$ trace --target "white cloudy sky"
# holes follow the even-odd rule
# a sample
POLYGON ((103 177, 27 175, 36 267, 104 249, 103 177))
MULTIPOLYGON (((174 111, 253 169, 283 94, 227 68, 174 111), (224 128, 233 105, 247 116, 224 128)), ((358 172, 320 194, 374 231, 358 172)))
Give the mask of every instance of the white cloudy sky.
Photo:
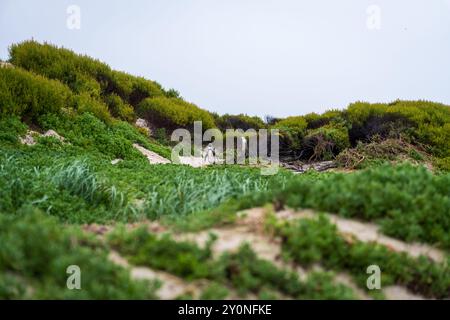
POLYGON ((173 87, 180 91, 184 98, 204 108, 221 113, 243 113, 262 116, 267 115, 284 116, 344 107, 354 101, 386 102, 397 99, 426 99, 450 104, 450 0, 220 0, 116 0, 39 0, 0 0, 0 58, 7 59, 9 44, 33 38, 40 41, 46 41, 90 55, 106 62, 114 68, 156 80, 166 87, 173 87), (66 11, 69 5, 77 5, 81 10, 81 30, 69 30, 66 25, 68 15, 66 11), (380 30, 372 30, 367 27, 367 8, 374 4, 380 8, 380 30))

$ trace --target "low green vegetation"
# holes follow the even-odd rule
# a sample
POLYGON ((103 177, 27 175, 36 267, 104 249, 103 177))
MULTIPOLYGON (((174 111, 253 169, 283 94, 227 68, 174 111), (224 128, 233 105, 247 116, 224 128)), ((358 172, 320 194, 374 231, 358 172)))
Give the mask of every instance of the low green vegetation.
POLYGON ((144 281, 133 281, 126 270, 108 261, 106 248, 96 240, 85 235, 75 228, 62 228, 58 221, 46 215, 38 210, 27 207, 21 209, 17 216, 13 216, 6 214, 0 214, 0 299, 151 299, 156 298, 155 293, 158 284, 144 281), (81 270, 81 290, 69 290, 66 283, 68 276, 66 270, 70 265, 79 266, 81 270))
MULTIPOLYGON (((183 223, 184 217, 197 212, 204 212, 212 209, 224 202, 239 198, 254 192, 266 191, 281 186, 291 174, 286 172, 275 176, 261 176, 258 168, 249 169, 237 166, 223 166, 202 169, 168 164, 152 166, 138 153, 123 154, 125 160, 114 166, 110 163, 111 156, 106 155, 114 150, 106 150, 104 155, 96 150, 105 146, 95 144, 98 137, 93 136, 91 140, 94 146, 82 148, 50 138, 41 139, 33 146, 9 145, 1 146, 0 195, 0 210, 14 214, 23 206, 32 205, 52 215, 59 217, 61 221, 73 223, 104 223, 114 221, 134 221, 146 218, 157 219, 165 216, 170 221, 183 223)), ((24 131, 19 125, 15 130, 24 131)), ((105 137, 114 139, 114 135, 105 137)))
POLYGON ((420 293, 426 296, 438 298, 448 298, 450 294, 450 269, 447 264, 450 260, 440 264, 432 262, 423 256, 416 259, 408 257, 405 253, 394 253, 385 246, 360 242, 356 240, 347 241, 337 233, 336 226, 323 216, 316 219, 301 219, 291 223, 270 223, 276 233, 283 239, 282 246, 285 257, 307 267, 317 263, 329 269, 346 271, 354 275, 356 280, 363 289, 366 285, 367 275, 365 271, 368 266, 377 265, 382 271, 382 286, 387 286, 391 284, 397 284, 404 285, 414 292, 420 293))
MULTIPOLYGON (((109 225, 155 219, 171 231, 195 231, 234 223, 238 211, 271 203, 276 208, 308 208, 377 223, 385 234, 407 241, 425 242, 441 248, 446 254, 450 248, 450 106, 424 101, 397 101, 387 104, 353 103, 347 109, 278 119, 269 117, 265 123, 258 117, 212 113, 184 100, 175 89, 167 90, 154 81, 113 70, 103 62, 45 43, 26 41, 10 47, 10 66, 0 68, 0 298, 106 299, 155 298, 156 283, 134 282, 127 271, 108 261, 107 256, 112 248, 119 250, 133 263, 167 271, 190 281, 206 279, 209 284, 200 295, 206 299, 221 299, 234 294, 263 298, 351 299, 356 297, 349 288, 336 284, 332 273, 317 272, 302 280, 295 274, 257 257, 248 245, 214 258, 212 254, 213 236, 203 248, 188 242, 177 242, 169 236, 160 237, 141 229, 131 232, 119 227, 105 243, 86 235, 79 226, 94 223, 109 225), (260 168, 243 165, 219 165, 200 168, 173 164, 153 165, 132 145, 137 144, 166 158, 171 159, 169 135, 176 128, 192 129, 194 121, 202 121, 203 129, 279 129, 281 160, 310 161, 335 160, 343 169, 359 169, 354 172, 308 172, 300 175, 281 169, 273 176, 261 176, 260 168), (66 290, 66 266, 79 264, 84 272, 83 291, 66 290), (148 119, 150 130, 138 128, 134 123, 138 117, 148 119), (55 130, 62 138, 42 135, 48 130, 55 130)), ((399 284, 428 297, 444 298, 449 296, 449 277, 447 265, 434 264, 424 258, 413 259, 376 245, 345 241, 327 220, 316 220, 272 226, 282 240, 283 250, 288 259, 304 266, 320 264, 330 271, 344 271, 353 274, 362 287, 367 263, 382 266, 385 284, 399 284)))
POLYGON ((448 249, 450 245, 449 231, 450 227, 450 196, 448 189, 450 182, 450 174, 434 174, 423 167, 406 164, 395 166, 385 164, 350 174, 342 173, 316 174, 290 178, 282 190, 277 190, 265 193, 253 194, 240 200, 234 207, 241 209, 262 205, 268 202, 272 202, 278 207, 287 206, 293 208, 310 208, 320 211, 334 213, 350 218, 356 218, 368 221, 374 221, 381 225, 382 230, 385 234, 408 241, 427 242, 448 249))
POLYGON ((144 265, 153 268, 166 271, 189 280, 207 279, 213 281, 215 289, 209 289, 208 296, 213 291, 217 294, 217 284, 222 284, 219 294, 225 294, 223 285, 232 288, 242 297, 252 294, 260 295, 268 292, 273 292, 290 297, 300 299, 351 299, 355 298, 351 289, 333 282, 333 277, 331 273, 313 273, 305 281, 301 281, 296 273, 277 268, 271 262, 258 258, 248 245, 244 245, 235 253, 225 253, 215 260, 212 256, 211 246, 216 239, 213 234, 202 249, 192 242, 175 241, 171 239, 169 235, 159 237, 151 234, 143 228, 128 232, 124 228, 120 228, 110 235, 109 242, 116 249, 127 256, 130 261, 137 265, 144 265))
POLYGON ((245 130, 252 129, 256 130, 268 127, 264 123, 261 118, 254 116, 250 116, 243 114, 235 115, 225 114, 221 116, 217 114, 213 114, 214 119, 217 126, 220 130, 224 131, 227 129, 240 129, 245 130))
POLYGON ((449 137, 450 127, 450 106, 426 101, 396 101, 388 104, 372 104, 360 102, 352 104, 346 109, 341 111, 329 111, 321 115, 315 114, 310 114, 303 116, 290 117, 276 121, 271 127, 280 129, 281 147, 281 153, 297 157, 303 160, 326 160, 336 156, 350 146, 356 147, 358 143, 369 143, 375 140, 382 141, 386 139, 401 139, 419 147, 436 158, 435 162, 442 169, 448 168, 448 159, 450 152, 449 137))
POLYGON ((138 107, 138 114, 142 117, 146 119, 151 123, 155 123, 162 127, 172 130, 179 128, 192 128, 195 121, 201 121, 202 123, 203 129, 207 129, 215 127, 214 120, 210 113, 197 107, 193 104, 184 101, 178 98, 156 97, 154 98, 147 98, 140 103, 138 107))

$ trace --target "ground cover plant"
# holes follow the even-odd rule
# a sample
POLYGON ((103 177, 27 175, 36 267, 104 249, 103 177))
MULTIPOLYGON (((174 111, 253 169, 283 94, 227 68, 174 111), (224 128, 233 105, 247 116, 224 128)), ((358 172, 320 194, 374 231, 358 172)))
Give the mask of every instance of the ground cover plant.
POLYGON ((434 174, 422 166, 414 166, 408 163, 395 166, 388 164, 383 164, 350 174, 342 173, 314 174, 291 178, 282 190, 253 194, 242 198, 234 205, 233 210, 249 208, 271 202, 278 207, 286 206, 295 209, 310 208, 325 212, 335 213, 348 218, 355 218, 378 223, 385 234, 407 241, 416 241, 430 243, 448 249, 450 244, 449 240, 450 220, 450 196, 448 186, 450 182, 450 174, 434 174))
POLYGON ((56 219, 49 217, 37 209, 25 207, 15 216, 0 213, 0 299, 7 299, 141 299, 149 299, 156 298, 154 292, 157 287, 157 283, 149 283, 145 281, 133 281, 126 270, 108 261, 107 256, 108 252, 104 246, 95 239, 87 237, 75 228, 62 228, 56 219), (84 290, 67 290, 66 284, 67 278, 66 268, 71 265, 82 266, 83 273, 81 285, 84 290))
POLYGON ((350 287, 335 282, 336 273, 349 273, 361 289, 365 288, 366 266, 379 263, 383 271, 384 285, 396 284, 424 297, 449 298, 449 262, 435 263, 423 257, 416 259, 372 243, 364 243, 342 237, 326 218, 285 223, 276 221, 267 226, 281 243, 283 253, 288 264, 313 269, 316 264, 322 268, 301 279, 296 272, 259 257, 249 244, 215 257, 211 251, 216 239, 212 236, 205 246, 177 240, 169 234, 220 228, 234 228, 239 221, 238 214, 241 210, 272 204, 275 210, 308 208, 353 219, 376 223, 384 234, 408 242, 426 243, 440 249, 447 260, 450 246, 450 106, 426 101, 400 101, 372 104, 357 101, 345 109, 280 118, 269 117, 265 120, 247 115, 218 115, 187 101, 174 89, 165 89, 155 81, 113 70, 101 61, 50 44, 27 41, 10 46, 10 65, 0 67, 0 298, 67 299, 158 299, 158 281, 133 281, 130 271, 107 258, 114 249, 121 253, 131 266, 140 265, 170 273, 189 282, 207 280, 200 297, 222 299, 236 294, 242 297, 312 299, 352 299, 358 296, 350 287), (338 171, 294 173, 282 168, 273 176, 261 176, 260 168, 247 165, 215 165, 198 168, 175 164, 153 164, 132 145, 137 144, 167 159, 171 157, 170 133, 176 128, 191 129, 194 121, 202 121, 204 129, 216 127, 222 129, 279 129, 281 161, 307 162, 336 161, 338 171), (83 291, 71 291, 66 289, 67 265, 81 265, 84 270, 83 291), (149 220, 169 232, 165 237, 143 228, 131 232, 130 225, 148 224, 149 220), (109 235, 90 231, 96 227, 114 231, 109 235), (150 128, 138 127, 137 118, 146 119, 150 128), (54 130, 59 136, 42 136, 48 130, 54 130))
POLYGON ((332 274, 317 272, 312 274, 304 281, 300 280, 296 273, 279 269, 268 261, 259 259, 248 245, 244 245, 235 253, 225 253, 216 259, 212 257, 211 246, 215 240, 213 233, 204 247, 198 247, 195 243, 172 240, 168 234, 159 237, 151 234, 143 228, 128 233, 124 228, 120 228, 110 235, 109 241, 112 246, 128 257, 130 261, 137 265, 149 266, 156 269, 167 271, 189 280, 209 279, 216 284, 220 283, 224 286, 236 290, 239 295, 243 297, 250 293, 259 295, 271 292, 299 299, 354 299, 355 297, 351 289, 339 284, 334 284, 332 274))
POLYGON ((414 291, 431 297, 444 298, 450 296, 450 271, 447 261, 441 264, 432 262, 424 256, 417 259, 410 258, 404 253, 394 253, 384 246, 360 242, 356 240, 347 241, 337 233, 337 228, 322 215, 315 219, 301 219, 293 223, 272 225, 283 240, 282 246, 286 257, 306 266, 310 266, 315 263, 319 263, 325 267, 334 270, 344 270, 354 274, 355 278, 363 289, 367 278, 363 271, 365 267, 372 265, 378 265, 383 272, 383 285, 393 284, 402 284, 414 291))

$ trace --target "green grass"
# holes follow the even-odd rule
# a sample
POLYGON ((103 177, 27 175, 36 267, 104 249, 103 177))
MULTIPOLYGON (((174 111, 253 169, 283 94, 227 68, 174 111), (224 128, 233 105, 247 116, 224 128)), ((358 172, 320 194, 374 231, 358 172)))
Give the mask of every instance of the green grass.
MULTIPOLYGON (((167 135, 172 127, 191 127, 193 121, 203 119, 205 129, 216 124, 223 128, 266 126, 260 119, 243 115, 214 115, 183 100, 176 90, 166 90, 156 82, 117 71, 98 61, 55 46, 28 41, 10 47, 13 68, 0 68, 0 298, 86 298, 154 298, 155 284, 132 282, 127 272, 106 260, 107 246, 85 236, 74 225, 90 223, 113 223, 157 219, 173 229, 194 231, 234 222, 237 211, 270 203, 277 207, 308 208, 378 223, 384 233, 404 240, 430 243, 448 251, 450 247, 450 173, 450 106, 424 101, 398 101, 388 104, 354 103, 345 110, 275 120, 271 126, 281 129, 281 151, 308 159, 330 159, 336 156, 347 166, 365 166, 365 170, 350 174, 308 173, 296 176, 284 170, 273 176, 261 176, 259 169, 240 166, 218 166, 201 169, 175 165, 149 165, 148 160, 132 146, 136 143, 167 158, 171 156, 167 135), (78 263, 84 271, 83 292, 65 290, 65 266, 78 263), (39 137, 35 146, 21 146, 19 139, 28 129, 43 132, 52 128, 65 138, 63 142, 51 137, 39 137), (420 163, 431 161, 442 173, 436 174, 417 166, 384 164, 407 158, 420 163), (138 115, 147 117, 157 129, 152 137, 132 125, 138 115), (117 158, 124 160, 114 166, 110 161, 117 158)), ((258 258, 248 246, 213 260, 209 246, 202 248, 190 243, 177 243, 169 237, 160 238, 142 231, 129 234, 120 229, 110 243, 128 255, 132 262, 168 271, 190 280, 208 278, 212 284, 201 293, 204 298, 224 298, 231 287, 242 295, 252 294, 264 298, 348 299, 355 297, 348 288, 333 284, 331 273, 316 273, 301 282, 295 275, 258 258)), ((319 262, 331 270, 343 270, 352 273, 363 284, 361 272, 368 263, 381 263, 385 283, 399 283, 430 297, 448 297, 449 278, 448 267, 390 252, 386 248, 360 243, 346 244, 327 221, 321 220, 278 227, 277 232, 283 237, 283 250, 291 260, 307 265, 319 262)))

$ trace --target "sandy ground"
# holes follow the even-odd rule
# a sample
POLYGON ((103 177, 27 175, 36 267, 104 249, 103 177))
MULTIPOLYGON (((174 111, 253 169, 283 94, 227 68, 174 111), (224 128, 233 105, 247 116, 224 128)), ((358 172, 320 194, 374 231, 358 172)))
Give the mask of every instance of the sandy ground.
MULTIPOLYGON (((302 280, 307 276, 309 272, 322 269, 319 264, 308 270, 294 264, 285 262, 281 256, 281 241, 264 231, 264 224, 265 218, 269 212, 267 208, 255 208, 238 213, 238 220, 234 225, 221 228, 214 228, 194 233, 179 233, 171 234, 176 241, 192 241, 200 246, 204 246, 213 232, 217 238, 212 247, 213 253, 216 257, 225 252, 233 252, 238 250, 241 245, 245 243, 249 244, 258 256, 274 263, 277 267, 297 273, 302 280)), ((381 234, 377 226, 373 224, 343 218, 329 214, 330 221, 336 225, 339 232, 349 240, 356 239, 360 241, 378 243, 387 247, 394 251, 404 252, 414 257, 425 255, 438 262, 443 261, 446 255, 436 248, 421 244, 408 244, 381 234)), ((198 297, 201 292, 207 285, 209 281, 202 281, 188 282, 180 278, 165 272, 155 270, 145 267, 132 266, 116 252, 111 252, 110 259, 116 263, 130 269, 132 277, 136 279, 161 280, 163 285, 158 291, 158 295, 163 299, 172 299, 182 294, 190 294, 194 297, 198 297)), ((387 299, 405 299, 410 300, 425 299, 421 296, 412 293, 406 288, 395 285, 386 287, 382 289, 387 299)), ((369 295, 355 284, 351 276, 345 273, 340 272, 335 275, 335 282, 343 284, 353 289, 359 299, 372 299, 369 295)), ((291 210, 284 210, 275 213, 276 217, 283 220, 307 219, 314 218, 317 214, 310 210, 295 211, 291 210)), ((170 231, 154 222, 145 222, 151 232, 162 234, 170 231)), ((103 234, 109 231, 98 225, 85 226, 85 230, 103 234)), ((129 228, 135 228, 142 223, 129 224, 129 228)))

